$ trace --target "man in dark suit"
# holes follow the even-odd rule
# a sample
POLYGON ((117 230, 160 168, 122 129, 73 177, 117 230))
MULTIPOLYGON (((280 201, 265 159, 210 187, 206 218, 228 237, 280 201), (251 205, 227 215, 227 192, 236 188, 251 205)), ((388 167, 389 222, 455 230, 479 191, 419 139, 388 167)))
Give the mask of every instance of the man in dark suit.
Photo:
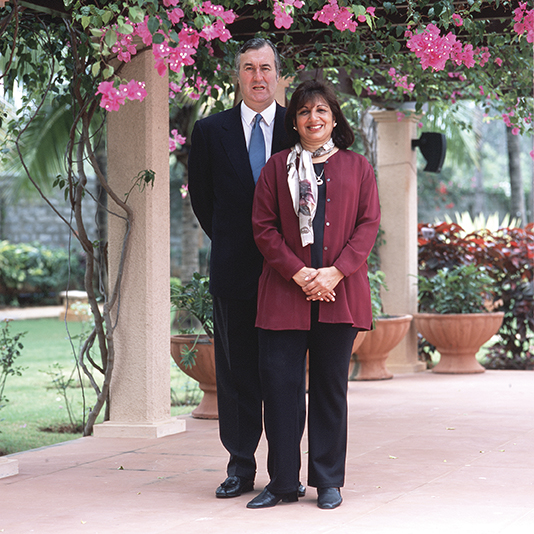
POLYGON ((193 130, 188 167, 188 186, 194 211, 202 227, 211 240, 210 275, 210 291, 214 299, 215 349, 220 438, 230 455, 227 471, 228 478, 215 490, 218 498, 236 497, 253 489, 256 470, 255 452, 262 433, 262 404, 258 365, 258 339, 255 325, 258 281, 262 268, 263 259, 254 242, 251 219, 254 189, 261 167, 270 156, 288 146, 284 125, 285 109, 275 102, 275 94, 280 74, 280 59, 275 47, 268 40, 252 39, 242 46, 235 58, 236 75, 243 100, 240 105, 198 121, 193 130), (252 153, 259 138, 260 148, 253 158, 252 153))

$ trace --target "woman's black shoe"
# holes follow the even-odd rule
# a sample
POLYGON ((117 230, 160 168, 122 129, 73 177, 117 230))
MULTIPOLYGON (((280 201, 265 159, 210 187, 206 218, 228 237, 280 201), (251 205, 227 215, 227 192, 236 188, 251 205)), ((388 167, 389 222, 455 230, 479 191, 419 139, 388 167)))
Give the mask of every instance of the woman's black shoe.
POLYGON ((270 492, 266 487, 260 494, 253 499, 247 504, 247 508, 254 509, 273 507, 281 501, 286 502, 294 502, 298 501, 297 492, 286 494, 274 494, 270 492))
POLYGON ((339 488, 319 488, 318 493, 317 506, 322 509, 333 509, 338 507, 342 503, 342 499, 339 488))

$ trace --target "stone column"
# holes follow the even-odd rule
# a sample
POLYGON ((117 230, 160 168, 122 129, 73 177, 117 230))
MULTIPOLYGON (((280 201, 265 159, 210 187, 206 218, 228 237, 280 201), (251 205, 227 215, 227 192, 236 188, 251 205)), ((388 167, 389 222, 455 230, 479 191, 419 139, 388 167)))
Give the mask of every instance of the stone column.
MULTIPOLYGON (((380 248, 381 267, 386 276, 386 281, 389 291, 382 291, 385 314, 392 315, 409 314, 414 315, 417 311, 417 290, 416 277, 418 264, 417 257, 417 187, 416 154, 411 147, 411 140, 416 138, 417 116, 400 116, 397 111, 380 111, 372 112, 373 119, 377 122, 377 176, 382 212, 381 228, 384 232, 385 243, 380 248)), ((417 350, 417 333, 413 321, 409 331, 401 343, 391 352, 387 362, 388 369, 394 374, 421 371, 426 368, 424 362, 418 361, 417 350)))
MULTIPOLYGON (((150 51, 135 56, 121 71, 121 77, 145 82, 148 95, 143 102, 129 101, 118 111, 109 112, 107 120, 108 146, 108 179, 111 186, 122 200, 131 188, 139 171, 152 170, 156 173, 154 187, 147 186, 143 192, 134 186, 128 201, 134 213, 129 246, 126 251, 120 301, 113 311, 118 317, 114 334, 116 357, 110 393, 111 402, 110 421, 95 426, 95 437, 160 437, 185 430, 185 421, 170 417, 170 286, 169 151, 168 78, 159 76, 154 66, 154 60, 150 51)), ((123 243, 125 224, 123 219, 112 214, 124 215, 113 202, 109 201, 109 258, 110 284, 116 279, 123 243)))

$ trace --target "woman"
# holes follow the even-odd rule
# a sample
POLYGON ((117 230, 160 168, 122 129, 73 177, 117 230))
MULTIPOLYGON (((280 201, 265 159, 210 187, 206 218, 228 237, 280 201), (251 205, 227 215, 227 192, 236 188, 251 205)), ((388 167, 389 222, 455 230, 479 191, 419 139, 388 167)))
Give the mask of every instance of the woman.
POLYGON ((309 351, 308 462, 308 484, 317 488, 319 508, 334 509, 342 503, 340 489, 344 483, 347 431, 347 377, 353 342, 358 331, 371 329, 372 319, 366 261, 376 238, 380 217, 379 199, 373 169, 364 157, 348 150, 354 140, 354 135, 342 113, 333 90, 321 81, 305 81, 296 90, 286 111, 285 124, 295 146, 272 156, 263 169, 255 191, 252 220, 255 240, 265 260, 259 283, 257 321, 260 346, 260 373, 264 403, 264 419, 269 448, 268 469, 271 480, 262 493, 247 504, 248 508, 267 508, 283 502, 296 501, 299 484, 301 425, 298 408, 303 403, 306 357, 309 351))

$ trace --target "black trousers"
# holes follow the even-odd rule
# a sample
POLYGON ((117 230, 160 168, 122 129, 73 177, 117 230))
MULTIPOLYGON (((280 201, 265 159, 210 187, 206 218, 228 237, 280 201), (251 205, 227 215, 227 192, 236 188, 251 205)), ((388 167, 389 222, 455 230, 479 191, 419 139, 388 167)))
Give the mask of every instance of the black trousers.
POLYGON ((256 310, 256 299, 248 300, 237 300, 214 297, 214 336, 220 440, 230 455, 227 471, 228 476, 239 476, 254 480, 256 472, 255 452, 263 430, 262 419, 262 403, 258 364, 258 331, 255 326, 256 310))
POLYGON ((259 330, 260 356, 260 373, 264 403, 264 415, 265 429, 269 447, 268 469, 271 480, 267 487, 273 493, 277 494, 294 492, 298 489, 300 464, 300 444, 302 435, 300 409, 305 399, 305 377, 306 353, 309 352, 308 452, 308 484, 316 488, 344 486, 347 439, 347 395, 348 369, 354 340, 358 330, 347 324, 318 323, 318 303, 313 303, 312 308, 312 324, 309 331, 289 330, 279 331, 259 330))

